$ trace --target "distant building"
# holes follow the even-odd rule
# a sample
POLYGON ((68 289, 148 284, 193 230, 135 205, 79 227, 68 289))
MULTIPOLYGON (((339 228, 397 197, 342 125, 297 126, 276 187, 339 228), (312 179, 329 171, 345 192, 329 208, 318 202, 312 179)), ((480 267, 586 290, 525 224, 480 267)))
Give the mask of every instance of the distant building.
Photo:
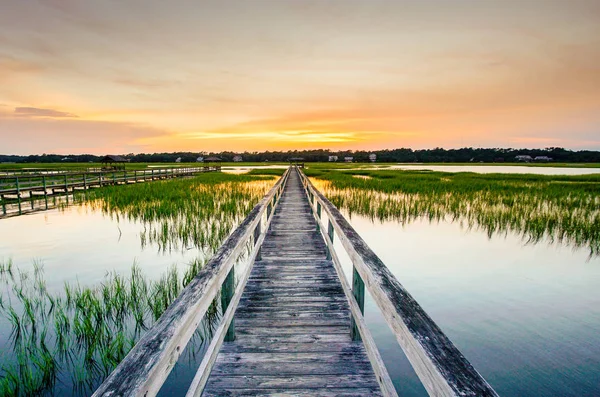
POLYGON ((196 161, 197 162, 203 162, 204 160, 205 159, 201 156, 197 158, 196 161))
POLYGON ((353 157, 347 156, 349 157, 344 157, 344 161, 348 163, 354 162, 353 161, 353 157))
POLYGON ((181 163, 182 159, 183 158, 179 157, 174 161, 177 163, 181 163))
POLYGON ((125 169, 125 163, 131 161, 121 156, 115 155, 106 155, 100 160, 102 164, 102 170, 121 170, 125 169))
POLYGON ((534 159, 531 156, 527 155, 519 155, 515 157, 515 158, 517 162, 530 162, 534 159))
POLYGON ((243 160, 242 156, 238 155, 237 155, 233 157, 233 161, 236 162, 242 162, 243 160))
POLYGON ((534 161, 539 162, 548 162, 552 161, 552 158, 547 156, 536 156, 534 159, 534 161))
POLYGON ((375 153, 371 153, 370 155, 369 153, 369 159, 371 162, 375 162, 377 158, 377 157, 375 153))
POLYGON ((328 159, 329 162, 334 162, 338 161, 338 156, 337 156, 331 155, 333 156, 329 156, 328 159))

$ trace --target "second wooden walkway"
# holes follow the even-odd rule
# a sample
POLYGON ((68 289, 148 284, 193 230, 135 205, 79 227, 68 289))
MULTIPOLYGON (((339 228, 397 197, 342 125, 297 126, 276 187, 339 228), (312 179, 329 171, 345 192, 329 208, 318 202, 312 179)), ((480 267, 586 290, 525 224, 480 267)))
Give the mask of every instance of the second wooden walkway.
POLYGON ((362 343, 351 340, 349 306, 331 260, 327 260, 326 246, 314 220, 308 200, 297 173, 292 171, 262 246, 262 259, 255 263, 235 315, 235 341, 223 344, 202 396, 243 396, 258 395, 299 396, 317 395, 322 396, 381 396, 374 373, 362 343))

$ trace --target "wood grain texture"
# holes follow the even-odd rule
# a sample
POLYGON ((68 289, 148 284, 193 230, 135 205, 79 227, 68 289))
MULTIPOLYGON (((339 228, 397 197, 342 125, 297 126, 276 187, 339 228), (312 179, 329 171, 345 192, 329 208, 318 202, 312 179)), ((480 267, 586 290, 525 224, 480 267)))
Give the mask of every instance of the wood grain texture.
POLYGON ((326 244, 319 231, 298 173, 293 171, 289 176, 279 204, 275 208, 271 224, 261 248, 262 259, 254 263, 249 279, 236 312, 236 341, 223 343, 202 396, 381 396, 379 386, 362 342, 353 342, 350 337, 350 317, 349 304, 332 263, 327 258, 326 244))
POLYGON ((383 315, 428 393, 434 396, 498 396, 488 383, 475 369, 409 293, 404 288, 333 204, 312 186, 311 182, 302 173, 302 183, 315 196, 318 203, 333 226, 335 233, 351 260, 355 268, 383 315))
POLYGON ((252 236, 273 197, 282 189, 283 183, 289 174, 289 169, 269 192, 252 210, 239 226, 227 239, 223 245, 167 309, 152 328, 143 336, 125 358, 100 386, 92 396, 142 396, 147 397, 156 395, 201 321, 209 306, 218 293, 227 275, 230 271, 239 255, 246 248, 246 243, 252 236))

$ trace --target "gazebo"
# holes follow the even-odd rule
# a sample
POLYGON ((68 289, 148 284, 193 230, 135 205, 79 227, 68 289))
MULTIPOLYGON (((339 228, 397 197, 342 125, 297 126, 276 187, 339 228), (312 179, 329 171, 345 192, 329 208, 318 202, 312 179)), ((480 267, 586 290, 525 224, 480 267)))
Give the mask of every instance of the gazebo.
POLYGON ((214 168, 215 171, 220 171, 221 167, 220 163, 222 162, 222 159, 217 157, 211 156, 213 157, 210 157, 204 158, 204 163, 206 164, 204 168, 206 170, 211 170, 210 162, 211 163, 215 163, 214 168))
POLYGON ((289 162, 291 166, 292 164, 300 168, 304 168, 304 159, 300 157, 291 157, 293 158, 289 158, 289 162))
POLYGON ((101 159, 102 166, 102 170, 110 171, 113 170, 125 170, 125 165, 129 160, 121 156, 115 155, 107 155, 101 159))

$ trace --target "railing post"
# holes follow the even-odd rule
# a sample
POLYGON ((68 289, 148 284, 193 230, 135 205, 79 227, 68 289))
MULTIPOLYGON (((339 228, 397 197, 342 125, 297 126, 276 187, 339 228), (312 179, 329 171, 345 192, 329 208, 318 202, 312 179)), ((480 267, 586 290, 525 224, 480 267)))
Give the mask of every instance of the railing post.
POLYGON ((317 215, 319 219, 321 218, 322 208, 321 204, 319 201, 317 204, 317 215))
POLYGON ((16 177, 16 188, 17 192, 18 208, 19 215, 21 215, 22 214, 21 201, 20 187, 19 183, 19 179, 20 178, 16 177))
POLYGON ((48 202, 47 185, 46 178, 45 174, 42 178, 43 187, 44 193, 45 205, 45 209, 48 210, 48 202))
POLYGON ((84 189, 84 191, 87 190, 87 175, 85 172, 83 175, 84 189))
POLYGON ((103 177, 102 172, 100 172, 99 177, 99 187, 102 187, 102 181, 103 177))
POLYGON ((331 242, 331 246, 329 247, 328 245, 327 250, 327 260, 331 260, 332 259, 331 250, 333 249, 334 235, 334 228, 332 223, 330 219, 329 221, 328 224, 328 231, 327 233, 331 242))
MULTIPOLYGON (((256 246, 258 242, 258 238, 260 237, 261 233, 261 223, 259 222, 256 227, 254 231, 254 236, 253 234, 254 240, 254 245, 256 246)), ((260 261, 262 258, 262 254, 260 246, 257 251, 256 260, 260 261)))
MULTIPOLYGON (((221 293, 221 299, 222 313, 225 313, 230 303, 235 291, 235 266, 233 266, 226 277, 222 286, 221 293)), ((225 335, 224 340, 226 342, 231 342, 235 340, 235 326, 234 324, 235 318, 232 318, 230 325, 225 335)))
MULTIPOLYGON (((365 295, 364 293, 365 287, 364 282, 354 266, 353 269, 353 294, 359 307, 362 314, 364 314, 364 299, 365 295)), ((357 341, 361 339, 359 331, 353 316, 351 319, 351 336, 353 341, 357 341)))
POLYGON ((272 208, 272 204, 270 201, 267 207, 267 218, 268 220, 271 214, 272 208))

